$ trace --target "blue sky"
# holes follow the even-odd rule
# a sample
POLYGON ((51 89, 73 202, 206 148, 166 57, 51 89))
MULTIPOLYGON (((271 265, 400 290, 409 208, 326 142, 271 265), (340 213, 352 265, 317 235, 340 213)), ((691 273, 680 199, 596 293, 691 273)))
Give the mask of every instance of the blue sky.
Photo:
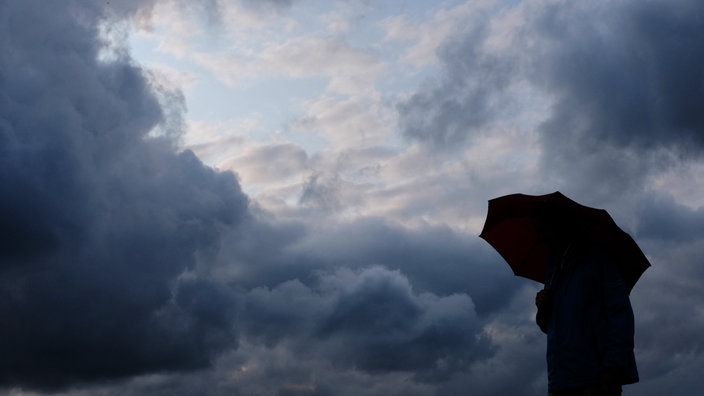
POLYGON ((543 194, 558 190, 583 204, 604 208, 634 237, 653 264, 630 294, 636 317, 636 355, 642 382, 626 387, 625 395, 691 394, 702 388, 704 311, 700 308, 704 233, 704 77, 704 8, 699 1, 498 1, 138 0, 49 2, 0 0, 0 182, 9 187, 0 192, 0 302, 0 314, 7 321, 0 333, 0 391, 13 395, 253 395, 545 395, 545 339, 534 322, 534 296, 541 285, 513 276, 498 254, 479 237, 489 198, 511 193, 543 194))

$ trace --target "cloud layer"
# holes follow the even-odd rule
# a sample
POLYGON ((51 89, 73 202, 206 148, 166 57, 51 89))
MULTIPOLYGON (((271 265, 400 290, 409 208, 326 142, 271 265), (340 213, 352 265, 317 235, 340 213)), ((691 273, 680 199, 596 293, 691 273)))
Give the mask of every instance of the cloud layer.
POLYGON ((704 29, 701 2, 684 0, 573 3, 548 0, 455 2, 422 14, 422 23, 400 15, 373 20, 392 3, 347 2, 324 16, 304 18, 295 1, 72 1, 61 5, 34 0, 0 2, 0 184, 0 292, 0 390, 67 395, 255 394, 272 395, 429 395, 434 394, 545 395, 544 340, 533 322, 535 284, 513 277, 501 258, 476 235, 485 214, 487 198, 511 192, 542 193, 560 189, 587 205, 605 206, 638 241, 654 264, 631 294, 637 320, 637 354, 642 381, 630 390, 648 396, 676 388, 686 393, 703 386, 696 370, 702 367, 701 252, 704 247, 704 218, 696 197, 701 189, 671 175, 679 169, 701 170, 704 45, 698 39, 704 29), (121 34, 125 23, 156 24, 164 11, 174 27, 189 26, 161 50, 190 62, 194 88, 203 82, 202 69, 214 80, 236 86, 245 78, 315 81, 317 96, 297 99, 284 120, 270 130, 261 114, 233 123, 186 119, 187 88, 181 93, 161 74, 137 64, 121 34), (227 52, 208 51, 194 44, 205 34, 232 43, 227 52), (379 35, 371 45, 350 34, 356 27, 379 35), (233 49, 260 33, 263 39, 240 53, 233 49), (314 34, 300 27, 311 20, 323 27, 314 34), (208 167, 195 153, 235 172, 208 167), (406 78, 418 84, 393 91, 406 78))
POLYGON ((0 3, 2 22, 0 92, 0 149, 2 153, 0 216, 2 223, 0 313, 3 318, 0 366, 2 384, 47 387, 68 385, 76 381, 114 378, 161 370, 188 370, 207 366, 217 352, 236 345, 237 338, 233 328, 232 292, 208 280, 188 277, 187 273, 218 250, 221 227, 236 227, 247 214, 248 201, 232 174, 215 172, 202 164, 191 152, 176 153, 169 137, 149 137, 153 129, 167 122, 159 93, 146 73, 125 56, 110 62, 98 61, 100 9, 89 3, 77 2, 68 6, 27 1, 0 3))
POLYGON ((659 169, 669 164, 662 151, 672 150, 679 155, 699 157, 704 127, 699 109, 702 98, 701 73, 704 49, 695 38, 704 28, 703 22, 691 16, 702 14, 701 4, 695 1, 623 3, 595 2, 589 6, 546 1, 527 1, 512 9, 502 10, 496 18, 482 18, 480 13, 467 30, 445 44, 440 53, 443 69, 442 78, 428 84, 399 106, 403 134, 441 149, 474 142, 477 133, 494 125, 519 122, 511 112, 517 110, 516 103, 526 86, 532 87, 534 100, 551 101, 550 114, 537 129, 541 136, 544 169, 555 176, 565 179, 581 179, 576 184, 594 186, 611 194, 641 185, 652 168, 659 169))

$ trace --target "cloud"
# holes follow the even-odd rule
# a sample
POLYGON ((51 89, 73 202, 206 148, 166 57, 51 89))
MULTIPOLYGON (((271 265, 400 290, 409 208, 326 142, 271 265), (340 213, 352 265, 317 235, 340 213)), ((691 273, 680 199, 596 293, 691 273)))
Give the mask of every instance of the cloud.
POLYGON ((351 97, 342 99, 332 96, 328 96, 303 104, 306 108, 306 115, 294 121, 291 126, 295 131, 316 131, 337 150, 356 149, 381 146, 393 134, 396 117, 394 113, 375 93, 370 95, 355 95, 351 97))
MULTIPOLYGON (((655 264, 639 285, 644 291, 633 296, 636 307, 638 360, 642 363, 642 384, 633 387, 637 393, 654 392, 647 389, 660 376, 670 376, 674 382, 682 364, 698 364, 702 346, 693 332, 681 337, 672 335, 676 328, 701 329, 700 314, 683 301, 697 301, 701 293, 693 286, 702 275, 696 253, 701 247, 701 209, 695 193, 696 172, 701 167, 702 131, 700 113, 692 110, 702 104, 702 44, 694 41, 703 28, 701 2, 593 2, 583 4, 543 1, 524 1, 515 6, 497 10, 485 21, 475 21, 472 28, 445 42, 439 55, 443 74, 420 85, 417 91, 399 104, 400 127, 405 137, 453 161, 458 152, 465 156, 476 147, 486 151, 486 136, 503 137, 508 130, 537 137, 535 151, 513 144, 507 152, 495 156, 505 161, 522 154, 539 155, 529 188, 560 189, 584 202, 609 203, 619 219, 630 219, 630 230, 655 264), (661 293, 668 296, 653 305, 652 296, 661 293)), ((506 165, 492 162, 487 171, 506 176, 506 165)), ((518 183, 509 176, 504 183, 518 183)))
MULTIPOLYGON (((694 39, 704 28, 704 23, 693 16, 703 12, 701 3, 693 1, 627 3, 616 9, 605 3, 586 11, 571 7, 548 9, 539 24, 539 31, 553 44, 549 47, 545 75, 550 89, 560 98, 553 116, 554 120, 570 119, 584 124, 580 132, 584 139, 595 139, 607 144, 618 146, 634 145, 645 148, 674 144, 682 149, 691 143, 701 145, 704 121, 696 105, 704 100, 704 91, 700 85, 690 83, 700 79, 701 66, 704 59, 704 44, 694 39), (598 24, 585 23, 598 17, 606 17, 598 24)), ((548 128, 546 133, 561 133, 548 128)))
POLYGON ((704 212, 703 208, 693 209, 680 204, 671 196, 662 194, 658 195, 652 194, 641 201, 638 206, 638 213, 639 223, 637 227, 637 233, 639 237, 661 241, 688 242, 704 237, 704 212))
MULTIPOLYGON (((413 144, 393 143, 395 117, 388 112, 390 100, 370 86, 393 62, 385 63, 376 51, 337 38, 291 37, 256 54, 300 78, 321 75, 336 81, 322 99, 308 102, 310 111, 287 126, 296 131, 313 129, 328 137, 334 147, 312 154, 280 133, 269 143, 253 143, 247 132, 262 130, 261 119, 193 127, 199 132, 183 138, 184 96, 132 61, 125 47, 101 57, 106 41, 100 24, 122 18, 147 18, 154 1, 116 2, 111 11, 101 2, 77 1, 61 6, 34 0, 0 3, 0 182, 9 188, 0 189, 0 351, 0 389, 68 395, 253 394, 418 395, 459 393, 545 395, 544 339, 535 327, 533 297, 539 285, 515 278, 496 252, 476 236, 489 197, 519 190, 536 192, 555 184, 584 192, 579 201, 624 200, 613 214, 626 219, 654 265, 641 279, 632 296, 637 318, 637 351, 643 382, 631 390, 650 395, 665 389, 699 389, 695 369, 701 366, 701 287, 702 215, 696 186, 683 184, 697 176, 701 133, 699 114, 690 110, 700 99, 696 83, 686 90, 681 78, 695 80, 701 45, 694 40, 701 5, 683 0, 668 8, 659 3, 577 4, 535 0, 508 7, 492 1, 465 3, 460 17, 443 11, 417 31, 435 33, 424 42, 405 18, 387 19, 388 41, 413 43, 406 59, 421 65, 437 45, 442 75, 422 85, 397 106, 400 130, 413 144), (193 152, 178 150, 181 137, 200 155, 238 171, 245 183, 279 206, 271 213, 243 193, 234 174, 207 168, 193 152), (680 166, 688 172, 674 181, 668 176, 680 166), (629 190, 632 202, 612 193, 629 190)), ((208 1, 196 4, 220 17, 243 5, 208 1)), ((246 17, 288 8, 295 3, 273 1, 246 17)))
POLYGON ((666 151, 673 151, 685 158, 699 158, 704 124, 697 109, 704 96, 701 85, 691 82, 700 80, 704 48, 695 38, 704 27, 699 19, 691 17, 702 13, 700 2, 683 0, 676 2, 640 2, 572 4, 558 2, 526 1, 512 7, 495 9, 489 18, 473 20, 469 29, 444 43, 439 52, 443 73, 438 80, 429 80, 398 106, 401 129, 405 136, 441 150, 455 149, 474 142, 478 133, 497 124, 520 129, 523 122, 516 117, 539 102, 552 103, 542 121, 534 120, 528 129, 541 135, 543 167, 547 175, 581 194, 588 193, 581 186, 595 186, 604 196, 644 185, 648 174, 668 166, 666 151), (535 103, 516 102, 530 93, 535 103))
POLYGON ((480 338, 481 326, 475 315, 471 299, 466 295, 457 294, 442 296, 414 291, 408 279, 398 271, 391 271, 378 266, 359 270, 339 269, 332 272, 322 272, 309 286, 297 280, 285 282, 273 288, 257 288, 248 294, 243 312, 248 326, 244 331, 253 340, 260 340, 272 348, 281 342, 296 350, 306 350, 318 359, 322 358, 343 370, 355 369, 380 374, 400 371, 414 373, 417 381, 434 381, 442 379, 467 368, 470 363, 493 352, 488 340, 480 338))
POLYGON ((260 79, 266 77, 279 77, 283 75, 297 79, 314 78, 324 78, 327 82, 327 88, 331 93, 354 95, 373 93, 375 81, 385 70, 385 66, 372 51, 359 48, 339 38, 324 38, 313 36, 295 37, 284 40, 278 38, 262 48, 245 48, 240 51, 199 53, 194 57, 197 63, 211 72, 219 80, 231 86, 237 86, 250 79, 260 79))
POLYGON ((401 131, 406 137, 426 143, 434 147, 444 150, 458 147, 466 143, 472 134, 493 121, 507 103, 507 98, 503 94, 516 72, 512 57, 509 53, 498 54, 485 50, 485 43, 490 35, 491 8, 481 7, 463 20, 465 28, 456 34, 447 38, 437 51, 442 67, 442 76, 438 79, 429 79, 412 96, 398 104, 401 131))
POLYGON ((300 262, 319 263, 324 269, 329 262, 343 267, 360 268, 376 265, 401 272, 419 292, 429 292, 437 295, 466 294, 470 296, 480 314, 487 314, 500 308, 510 299, 514 292, 495 286, 502 283, 510 290, 515 281, 507 268, 500 264, 500 258, 472 234, 458 233, 447 227, 423 227, 416 230, 406 229, 382 219, 367 218, 338 225, 318 226, 319 232, 310 232, 292 245, 289 254, 304 255, 300 262))
POLYGON ((284 8, 292 6, 293 0, 266 0, 262 1, 252 0, 244 0, 240 2, 251 7, 280 7, 284 8))
MULTIPOLYGON (((165 370, 191 370, 208 366, 218 352, 237 345, 233 314, 234 294, 211 279, 183 277, 219 249, 221 228, 238 226, 248 214, 248 201, 232 174, 215 172, 188 151, 176 153, 172 135, 152 136, 153 131, 174 119, 165 92, 125 55, 111 60, 99 60, 100 43, 98 25, 107 11, 92 2, 75 2, 68 5, 29 1, 1 3, 0 9, 1 51, 0 100, 0 148, 2 152, 0 214, 2 220, 0 314, 5 319, 1 337, 0 384, 46 388, 165 370)), ((135 12, 138 2, 123 2, 116 11, 135 12)), ((178 94, 172 103, 178 113, 178 94)))
POLYGON ((548 43, 537 64, 540 76, 538 80, 556 97, 553 112, 542 128, 546 168, 564 169, 565 177, 582 177, 588 183, 605 185, 607 192, 642 186, 646 174, 669 165, 660 158, 662 150, 671 150, 687 158, 698 157, 702 146, 703 123, 697 108, 704 98, 702 87, 690 82, 700 80, 700 70, 704 61, 704 47, 692 38, 704 29, 704 23, 690 16, 702 13, 700 2, 679 1, 674 4, 670 2, 626 3, 617 7, 603 3, 586 10, 576 7, 547 7, 535 29, 548 43), (603 166, 615 170, 604 180, 603 166), (586 22, 597 19, 603 22, 596 24, 586 22))
POLYGON ((416 373, 416 379, 423 381, 432 381, 446 378, 454 372, 465 369, 475 359, 490 354, 491 348, 479 335, 481 328, 475 319, 471 300, 465 295, 438 297, 430 294, 414 295, 410 283, 399 274, 378 268, 372 268, 358 274, 350 273, 336 273, 332 279, 324 279, 322 287, 339 289, 340 293, 334 300, 333 313, 324 319, 317 333, 324 343, 332 341, 336 344, 328 354, 331 360, 369 371, 411 371, 416 373))
POLYGON ((459 34, 464 30, 468 20, 476 21, 477 17, 486 16, 486 12, 495 6, 492 0, 461 3, 451 8, 442 7, 432 15, 426 15, 427 19, 414 19, 404 14, 394 15, 384 19, 380 24, 386 33, 385 40, 393 43, 406 42, 411 44, 404 51, 401 58, 404 62, 416 67, 420 67, 437 62, 438 55, 435 51, 447 40, 459 34))
MULTIPOLYGON (((237 326, 240 347, 218 359, 212 373, 219 388, 232 386, 244 393, 259 391, 273 395, 277 389, 315 389, 320 392, 335 389, 343 394, 361 392, 366 383, 390 381, 384 389, 419 389, 446 381, 470 370, 472 365, 491 356, 497 347, 484 333, 486 318, 502 310, 515 294, 511 290, 516 280, 488 247, 480 249, 470 236, 459 235, 447 228, 414 232, 373 219, 324 227, 272 219, 270 223, 259 221, 232 229, 219 253, 221 263, 212 269, 213 276, 237 290, 237 326), (414 378, 414 385, 403 383, 397 375, 414 378), (504 287, 490 287, 500 282, 504 287)), ((172 377, 168 382, 184 380, 172 377)))

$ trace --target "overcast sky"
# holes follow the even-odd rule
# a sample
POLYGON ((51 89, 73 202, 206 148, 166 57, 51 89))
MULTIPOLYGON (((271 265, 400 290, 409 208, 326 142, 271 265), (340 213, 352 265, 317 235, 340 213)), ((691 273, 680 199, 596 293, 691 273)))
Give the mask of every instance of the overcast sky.
POLYGON ((625 395, 693 394, 704 388, 704 133, 704 3, 699 0, 602 1, 522 0, 425 1, 421 0, 64 0, 0 0, 0 329, 0 392, 10 395, 466 395, 542 395, 546 394, 545 339, 534 322, 537 283, 514 276, 495 250, 479 238, 488 199, 510 193, 546 194, 557 190, 586 205, 604 208, 634 237, 653 264, 630 294, 636 318, 636 356, 642 382, 626 387, 625 395))

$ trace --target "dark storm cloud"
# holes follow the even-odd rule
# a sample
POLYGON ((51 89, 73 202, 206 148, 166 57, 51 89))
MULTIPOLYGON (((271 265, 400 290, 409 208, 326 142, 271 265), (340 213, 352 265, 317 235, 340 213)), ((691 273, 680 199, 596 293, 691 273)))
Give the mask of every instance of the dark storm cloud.
POLYGON ((552 115, 542 127, 546 169, 557 169, 568 178, 581 178, 585 185, 601 185, 608 194, 639 186, 648 172, 666 167, 668 162, 660 157, 663 150, 670 150, 685 158, 698 157, 704 142, 704 118, 700 110, 704 104, 704 44, 696 38, 704 34, 703 7, 699 1, 651 2, 628 2, 615 7, 607 3, 584 11, 576 7, 553 7, 546 10, 537 18, 536 31, 547 44, 536 67, 535 80, 555 97, 555 104, 552 115))
MULTIPOLYGON (((270 384, 291 381, 301 375, 292 367, 282 368, 289 354, 306 362, 306 372, 320 370, 327 372, 331 363, 338 374, 357 369, 370 378, 379 378, 396 373, 404 373, 418 383, 442 382, 469 370, 473 363, 493 356, 496 347, 483 333, 487 318, 505 308, 518 290, 513 276, 497 255, 473 235, 463 235, 446 228, 411 231, 378 219, 366 219, 345 224, 308 226, 297 223, 262 222, 246 227, 247 235, 228 237, 229 243, 221 249, 222 260, 234 259, 221 276, 243 291, 238 312, 240 339, 281 356, 283 361, 257 357, 261 350, 248 357, 261 373, 271 371, 270 384)), ((331 380, 321 375, 320 382, 331 380)), ((352 386, 343 381, 338 386, 352 386)))
POLYGON ((505 109, 514 109, 515 87, 524 82, 546 94, 554 104, 549 115, 537 132, 542 136, 544 169, 567 180, 580 179, 573 184, 596 185, 608 192, 639 185, 648 171, 668 165, 662 157, 662 150, 670 150, 685 158, 697 157, 704 143, 704 113, 700 110, 704 104, 704 43, 698 39, 704 32, 704 7, 700 1, 679 0, 675 1, 623 2, 596 2, 587 6, 579 3, 534 3, 519 9, 527 23, 517 29, 508 49, 490 50, 487 31, 490 19, 472 21, 473 29, 447 42, 439 53, 444 73, 439 80, 428 82, 398 107, 401 129, 407 137, 428 143, 437 148, 447 148, 471 141, 473 134, 511 116, 505 109))
MULTIPOLYGON (((190 152, 176 153, 169 138, 150 138, 148 133, 165 121, 160 99, 146 74, 126 57, 99 62, 98 24, 105 12, 99 2, 0 1, 0 154, 0 235, 0 315, 4 320, 0 333, 0 385, 55 387, 87 380, 105 379, 161 370, 188 370, 207 366, 218 351, 235 346, 233 293, 209 280, 179 276, 218 250, 220 228, 236 226, 247 213, 247 200, 232 174, 218 173, 206 167, 190 152)), ((135 13, 138 2, 119 2, 119 13, 135 13)))
POLYGON ((286 281, 295 279, 309 286, 313 285, 317 271, 338 267, 358 269, 377 266, 400 271, 419 292, 427 292, 441 296, 452 294, 465 294, 471 297, 479 315, 491 314, 502 308, 513 296, 520 282, 502 262, 500 256, 487 244, 472 234, 459 233, 446 227, 427 227, 416 230, 410 230, 378 218, 366 218, 342 224, 318 225, 307 225, 295 222, 274 222, 260 221, 246 226, 246 236, 238 230, 228 237, 228 244, 221 247, 221 260, 236 257, 236 282, 242 287, 250 289, 260 286, 274 287, 286 281))
POLYGON ((704 356, 704 345, 700 336, 704 323, 704 317, 698 314, 698 301, 704 300, 704 291, 701 287, 701 280, 704 275, 704 269, 701 265, 704 248, 704 211, 700 208, 691 208, 683 205, 667 194, 659 193, 643 197, 636 205, 639 219, 635 234, 656 266, 644 274, 635 291, 635 303, 640 313, 637 335, 642 356, 642 378, 655 378, 668 375, 672 371, 679 370, 704 356))
POLYGON ((251 336, 272 346, 293 334, 300 350, 315 350, 321 357, 341 368, 354 368, 372 373, 403 371, 415 374, 416 381, 433 381, 446 379, 457 371, 465 370, 476 359, 492 355, 492 347, 487 339, 481 337, 481 323, 476 317, 471 299, 466 295, 456 294, 443 297, 428 293, 417 293, 412 287, 408 279, 399 272, 377 267, 355 270, 337 270, 319 275, 313 286, 307 286, 298 281, 290 281, 273 288, 257 288, 247 296, 247 307, 244 311, 251 336))
POLYGON ((349 274, 338 275, 327 282, 340 283, 336 289, 341 293, 334 299, 332 315, 324 319, 317 333, 323 340, 338 339, 337 346, 330 351, 330 358, 369 371, 394 371, 399 370, 415 372, 417 379, 430 381, 445 379, 454 372, 466 369, 473 360, 490 355, 489 343, 480 337, 481 327, 475 317, 472 301, 465 295, 453 295, 442 298, 429 294, 415 295, 409 282, 398 273, 373 268, 347 279, 349 274))
POLYGON ((704 212, 703 208, 693 209, 678 203, 671 196, 663 195, 654 195, 643 198, 638 207, 638 214, 639 222, 636 236, 661 241, 680 242, 689 242, 704 238, 704 212))
POLYGON ((675 145, 685 151, 689 144, 704 145, 704 113, 700 112, 704 99, 704 43, 698 39, 704 32, 704 4, 698 1, 673 1, 629 2, 616 7, 606 3, 584 13, 565 7, 548 8, 537 23, 537 32, 550 42, 545 63, 538 64, 546 69, 543 73, 547 88, 557 95, 558 100, 553 119, 558 125, 548 125, 547 133, 569 135, 567 130, 576 129, 582 139, 575 141, 589 147, 592 140, 616 146, 633 145, 647 149, 664 145, 675 145))
POLYGON ((515 285, 509 269, 501 264, 500 257, 482 240, 473 235, 460 234, 446 227, 426 227, 420 230, 410 230, 395 226, 380 219, 363 219, 341 227, 331 227, 304 243, 304 250, 321 262, 335 262, 347 266, 382 265, 387 268, 401 270, 411 281, 414 287, 439 295, 461 293, 470 295, 480 314, 489 313, 498 309, 512 297, 512 293, 496 286, 500 284, 512 290, 510 286, 515 285))

